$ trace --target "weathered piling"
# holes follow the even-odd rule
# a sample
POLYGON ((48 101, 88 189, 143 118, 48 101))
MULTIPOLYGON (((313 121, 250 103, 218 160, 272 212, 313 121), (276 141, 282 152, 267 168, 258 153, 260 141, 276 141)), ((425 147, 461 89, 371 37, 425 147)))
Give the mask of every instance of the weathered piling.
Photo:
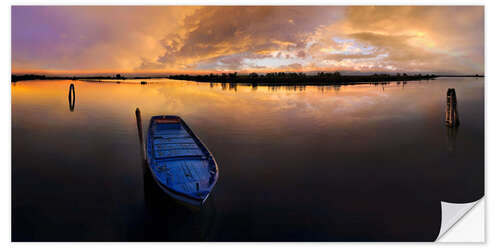
POLYGON ((141 113, 139 108, 136 108, 135 112, 137 124, 138 134, 140 146, 141 151, 141 155, 144 161, 145 159, 146 161, 145 151, 145 147, 143 137, 142 124, 141 113))
POLYGON ((447 148, 449 153, 455 153, 456 149, 458 129, 458 127, 447 127, 447 148))
POLYGON ((447 94, 446 112, 445 123, 448 127, 456 127, 460 124, 457 107, 457 100, 456 96, 455 89, 451 88, 452 89, 448 89, 447 94))
POLYGON ((69 108, 72 113, 74 111, 76 95, 75 92, 74 84, 72 83, 71 82, 69 89, 69 90, 68 98, 69 108))

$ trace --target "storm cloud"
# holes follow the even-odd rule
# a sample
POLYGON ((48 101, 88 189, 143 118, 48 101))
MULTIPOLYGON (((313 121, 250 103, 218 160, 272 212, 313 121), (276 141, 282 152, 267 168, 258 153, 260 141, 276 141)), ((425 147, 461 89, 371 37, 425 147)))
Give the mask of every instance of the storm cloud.
POLYGON ((12 11, 12 72, 92 73, 115 72, 133 73, 146 72, 163 72, 168 73, 187 72, 232 71, 244 72, 281 70, 300 71, 331 71, 338 70, 479 73, 484 73, 484 8, 471 6, 452 7, 434 6, 358 6, 352 7, 330 6, 301 7, 200 6, 96 7, 47 7, 13 6, 12 11))

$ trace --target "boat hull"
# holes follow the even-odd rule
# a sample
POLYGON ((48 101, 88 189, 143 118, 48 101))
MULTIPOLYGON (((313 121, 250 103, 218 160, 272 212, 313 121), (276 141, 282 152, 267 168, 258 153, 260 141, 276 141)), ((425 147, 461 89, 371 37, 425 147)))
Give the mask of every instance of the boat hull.
POLYGON ((147 149, 147 160, 149 169, 156 183, 165 194, 182 203, 197 207, 201 207, 210 195, 218 178, 218 167, 211 153, 202 141, 198 138, 181 118, 176 116, 153 116, 151 120, 148 132, 147 149))
POLYGON ((207 196, 203 199, 197 200, 199 199, 194 199, 183 195, 171 190, 160 183, 157 179, 158 178, 153 177, 156 183, 165 194, 169 196, 175 200, 180 202, 186 205, 188 205, 196 207, 201 207, 205 202, 208 198, 210 196, 207 196))

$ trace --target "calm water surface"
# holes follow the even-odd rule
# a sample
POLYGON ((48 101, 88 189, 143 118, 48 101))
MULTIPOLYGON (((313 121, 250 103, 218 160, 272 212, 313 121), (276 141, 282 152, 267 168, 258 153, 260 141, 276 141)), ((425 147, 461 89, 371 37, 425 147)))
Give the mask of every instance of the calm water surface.
POLYGON ((79 81, 29 81, 12 84, 12 237, 16 241, 430 241, 439 234, 441 214, 440 201, 468 202, 480 199, 484 192, 484 79, 464 78, 441 78, 433 81, 409 82, 405 84, 336 86, 276 87, 199 83, 158 79, 144 86, 132 81, 117 83, 95 83, 79 81), (214 194, 202 210, 188 209, 161 194, 142 162, 134 112, 136 106, 141 109, 144 129, 152 115, 167 114, 180 115, 211 150, 219 164, 220 176, 214 194), (445 99, 447 88, 456 88, 461 124, 457 131, 444 127, 445 99), (70 82, 75 84, 76 96, 74 107, 67 101, 70 82))

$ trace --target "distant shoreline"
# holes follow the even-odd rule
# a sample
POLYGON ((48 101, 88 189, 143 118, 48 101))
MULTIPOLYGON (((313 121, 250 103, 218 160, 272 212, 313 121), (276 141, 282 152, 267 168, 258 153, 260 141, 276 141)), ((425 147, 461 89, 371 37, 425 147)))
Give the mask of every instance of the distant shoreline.
POLYGON ((270 73, 261 75, 254 73, 246 75, 236 75, 238 73, 201 75, 181 75, 159 76, 133 77, 124 77, 117 75, 113 77, 95 76, 78 77, 78 76, 65 77, 38 75, 31 74, 27 75, 12 75, 12 82, 34 80, 83 80, 99 82, 104 82, 101 80, 112 80, 119 81, 123 80, 158 79, 166 78, 176 80, 183 80, 199 82, 222 83, 243 83, 255 85, 262 85, 267 86, 278 85, 282 86, 289 85, 340 85, 363 84, 406 81, 432 80, 441 77, 472 77, 481 78, 485 75, 443 75, 425 74, 427 75, 417 74, 410 75, 403 73, 391 74, 354 75, 342 75, 338 72, 332 73, 325 73, 321 72, 315 75, 307 75, 303 73, 288 73, 280 72, 278 73, 270 73))
POLYGON ((101 80, 115 80, 117 81, 131 79, 157 79, 168 78, 168 76, 158 76, 136 77, 126 77, 96 76, 84 76, 86 77, 78 76, 50 76, 30 74, 20 75, 16 75, 14 74, 10 76, 12 82, 22 81, 35 80, 86 80, 90 81, 101 82, 101 80))
POLYGON ((199 82, 224 83, 243 83, 255 85, 262 85, 266 86, 279 85, 283 86, 288 85, 340 85, 363 84, 391 82, 398 82, 426 80, 432 80, 441 77, 485 77, 478 75, 440 75, 428 74, 424 75, 420 74, 408 75, 404 73, 402 74, 395 74, 351 75, 342 75, 337 72, 333 73, 319 73, 315 75, 308 75, 301 73, 269 73, 265 75, 252 74, 248 75, 227 74, 217 75, 173 75, 168 77, 169 79, 180 80, 185 80, 199 82))

